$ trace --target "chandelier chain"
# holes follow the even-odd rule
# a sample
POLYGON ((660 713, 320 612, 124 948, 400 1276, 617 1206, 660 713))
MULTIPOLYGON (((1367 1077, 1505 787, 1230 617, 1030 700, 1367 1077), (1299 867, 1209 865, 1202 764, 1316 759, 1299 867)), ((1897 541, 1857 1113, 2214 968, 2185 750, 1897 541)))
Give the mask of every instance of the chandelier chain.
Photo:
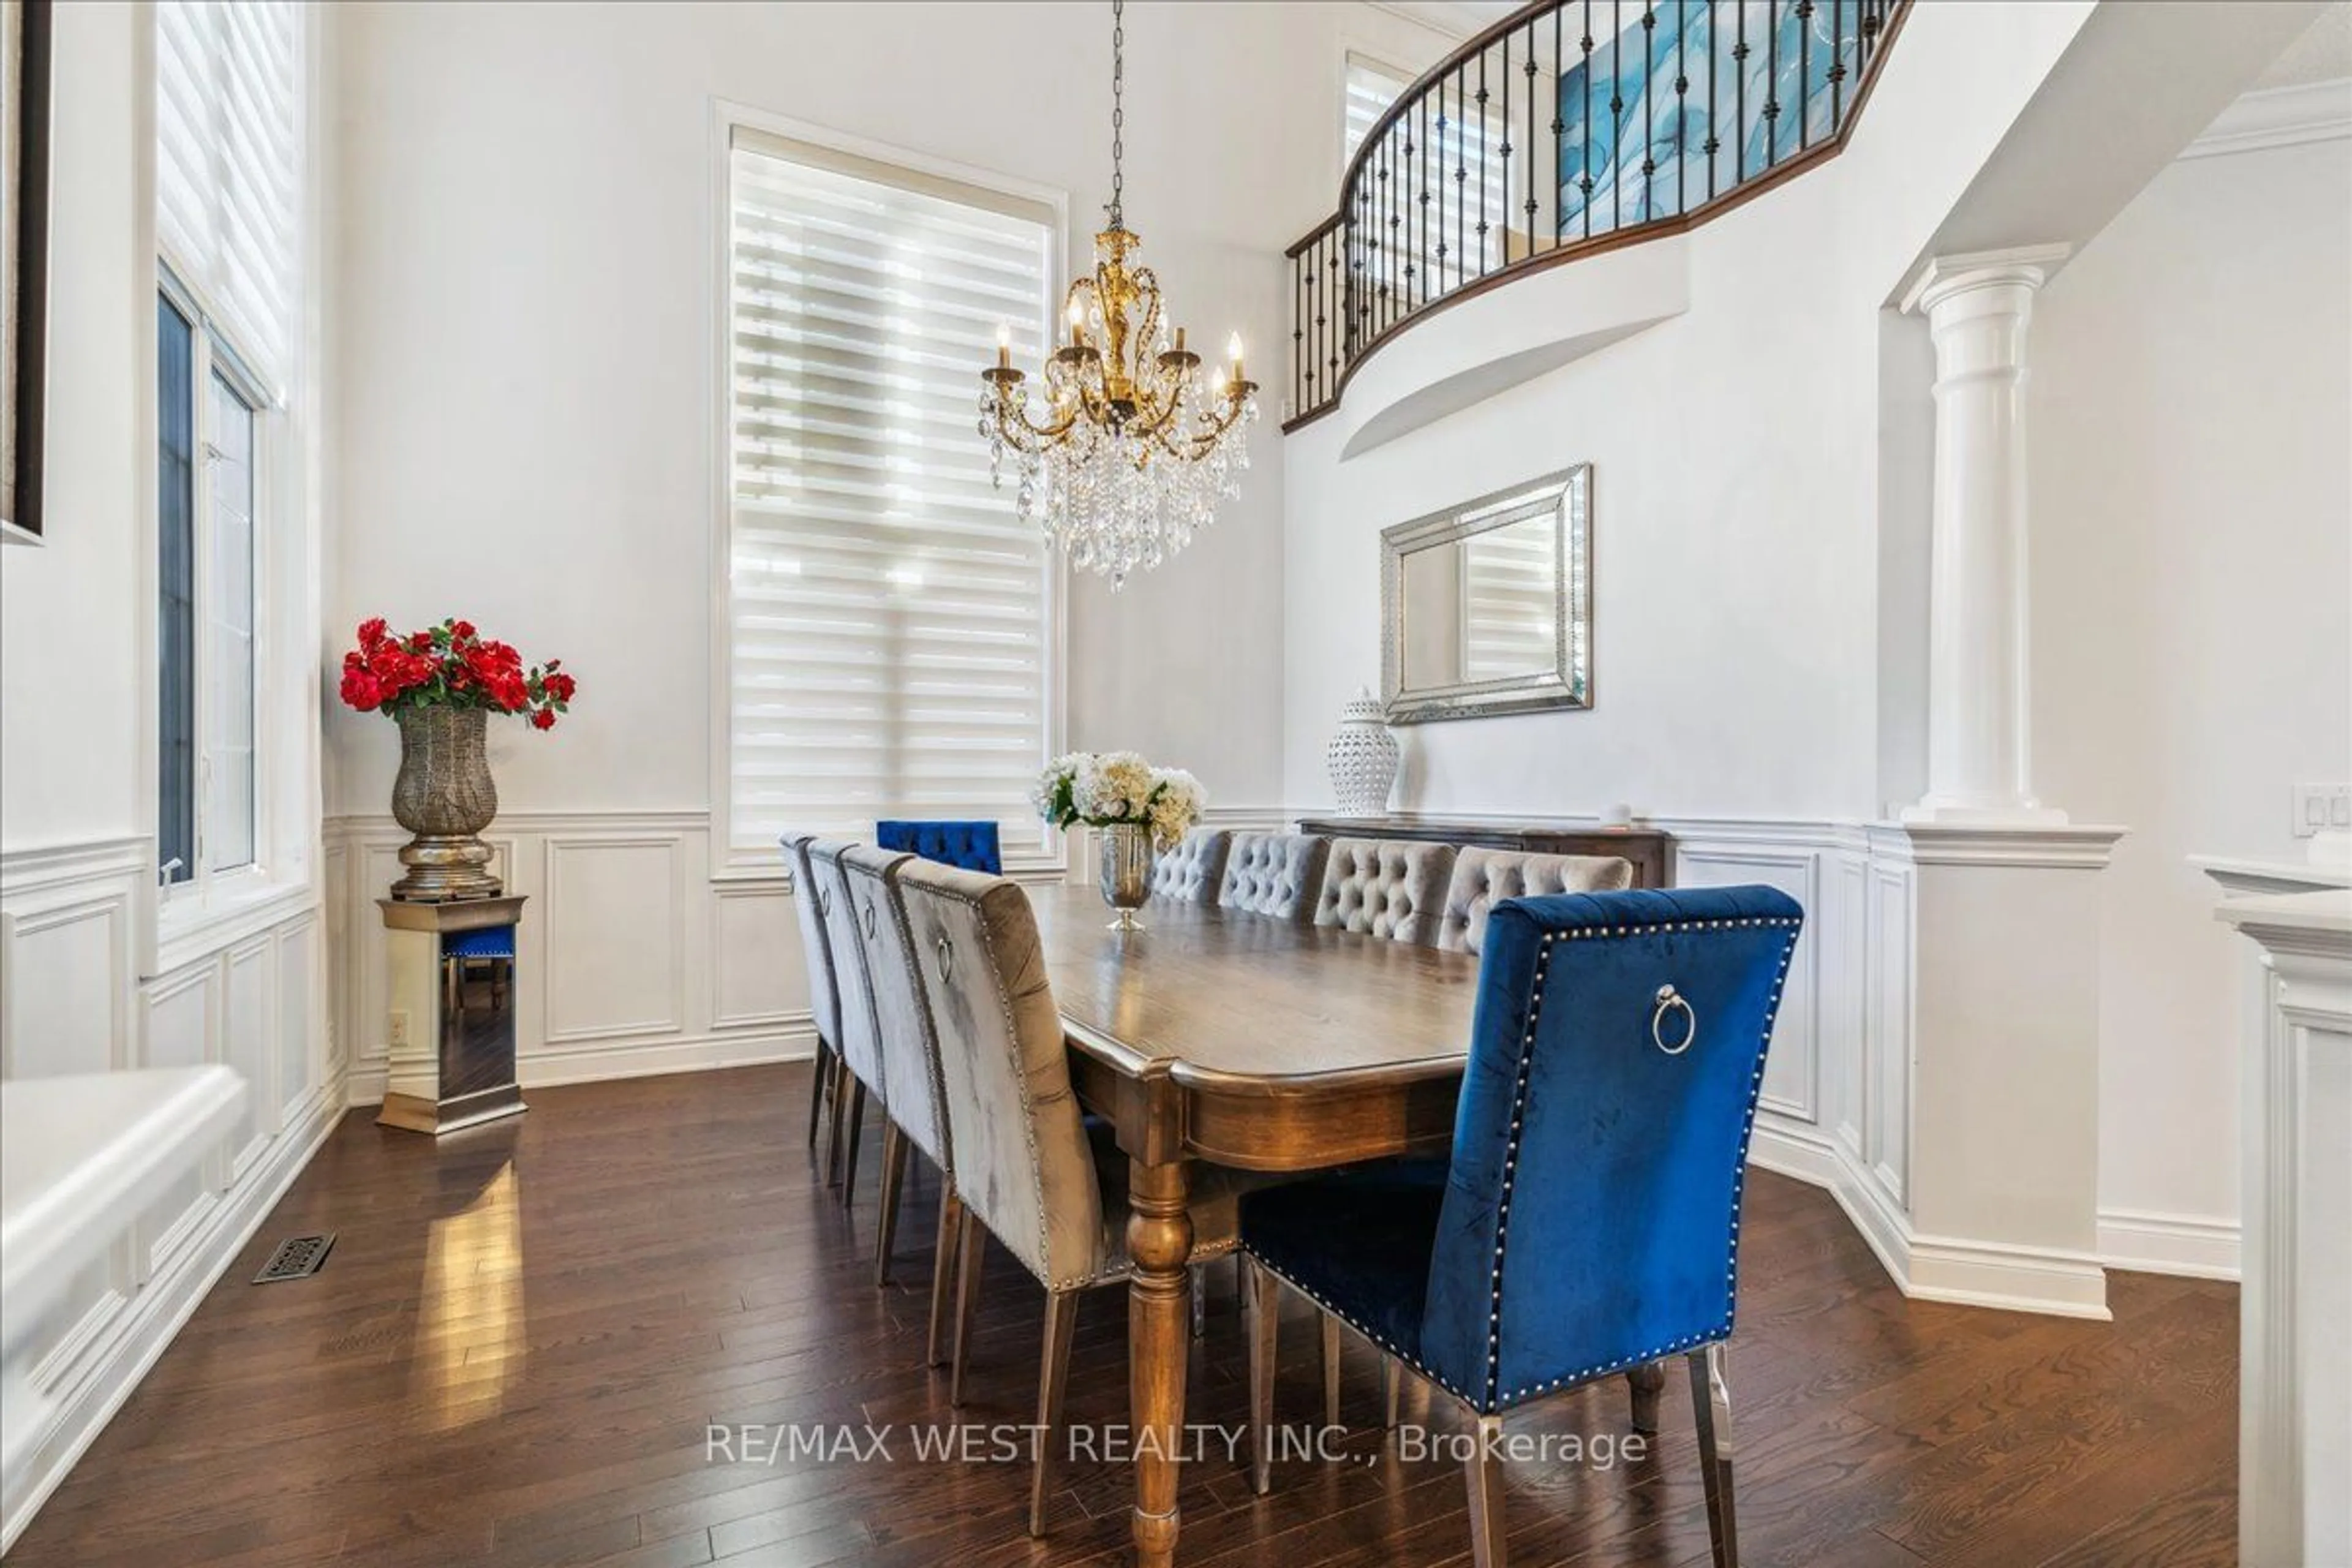
POLYGON ((1110 227, 1118 228, 1123 226, 1123 0, 1113 0, 1113 45, 1114 56, 1112 82, 1114 98, 1112 153, 1113 160, 1112 193, 1108 213, 1110 227))

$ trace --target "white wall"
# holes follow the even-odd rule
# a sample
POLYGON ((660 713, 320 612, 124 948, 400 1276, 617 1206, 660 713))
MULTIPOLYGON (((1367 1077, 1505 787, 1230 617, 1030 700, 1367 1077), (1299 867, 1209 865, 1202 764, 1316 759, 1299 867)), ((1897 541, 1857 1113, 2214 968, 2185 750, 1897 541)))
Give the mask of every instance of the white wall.
MULTIPOLYGON (((499 725, 491 757, 524 879, 549 884, 546 835, 655 836, 688 864, 675 923, 642 922, 631 905, 670 894, 656 858, 612 852, 613 884, 574 879, 575 908, 533 907, 538 942, 566 931, 586 946, 543 954, 541 976, 588 969, 631 940, 684 944, 609 995, 602 1042, 637 1068, 804 1048, 805 1000, 794 973, 754 1007, 721 998, 714 942, 744 954, 797 952, 782 882, 722 894, 707 875, 710 756, 712 555, 721 498, 712 492, 722 374, 714 323, 714 104, 723 100, 1070 193, 1070 263, 1087 266, 1108 184, 1108 8, 1062 5, 390 5, 345 6, 337 105, 341 128, 338 552, 328 621, 341 632, 372 613, 408 625, 463 614, 537 657, 560 656, 583 682, 578 706, 551 736, 499 725)), ((1239 329, 1267 392, 1241 497, 1181 558, 1114 595, 1090 576, 1070 591, 1067 738, 1074 747, 1133 747, 1200 773, 1218 807, 1271 810, 1282 796, 1282 354, 1289 332, 1282 249, 1337 201, 1342 57, 1350 43, 1418 64, 1444 41, 1368 5, 1139 5, 1128 11, 1127 210, 1184 322, 1213 342, 1239 329)), ((363 1061, 381 1058, 383 1026, 372 1004, 375 896, 397 738, 383 719, 336 710, 329 719, 338 909, 350 932, 341 1005, 363 1061)), ((589 1068, 536 1061, 540 1080, 589 1068)))
MULTIPOLYGON (((295 875, 272 900, 201 935, 159 942, 154 889, 154 274, 152 214, 152 15, 143 5, 83 4, 57 8, 46 541, 0 548, 0 1079, 226 1062, 246 1080, 246 1106, 234 1132, 75 1283, 68 1310, 48 1335, 34 1375, 58 1410, 26 1464, 0 1486, 0 1546, 12 1539, 259 1223, 341 1109, 341 1069, 324 1025, 325 943, 316 891, 315 728, 306 709, 292 717, 272 780, 295 875)), ((270 558, 299 637, 262 679, 279 695, 311 683, 306 510, 298 505, 286 519, 294 537, 270 558)))
POLYGON ((2032 331, 2030 385, 2036 767, 2044 794, 2082 819, 2131 824, 2106 875, 2102 1016, 2101 1209, 2121 1238, 2107 1250, 2196 1260, 2231 1236, 2238 1210, 2236 1138, 2239 954, 2211 916, 2215 889, 2185 858, 2199 853, 2300 860, 2305 846, 2289 836, 2291 784, 2352 778, 2352 139, 2180 162, 2165 171, 2043 291, 2032 331))
MULTIPOLYGON (((1285 465, 1287 512, 1285 790, 1293 804, 1328 801, 1321 752, 1341 701, 1379 677, 1379 531, 1441 506, 1582 460, 1594 463, 1594 709, 1425 726, 1408 731, 1408 808, 1560 814, 1622 800, 1652 814, 1866 819, 1878 815, 1878 419, 1881 308, 2086 14, 2080 5, 1921 7, 1906 23, 1853 144, 1832 162, 1674 242, 1622 253, 1593 268, 1663 267, 1686 253, 1688 303, 1684 312, 1481 405, 1342 461, 1339 414, 1289 437, 1285 465)), ((1595 328, 1571 298, 1579 266, 1547 280, 1564 332, 1595 328)), ((1406 354, 1415 335, 1454 333, 1477 304, 1415 327, 1374 356, 1406 354)), ((1521 319, 1522 344, 1546 341, 1548 322, 1521 319)))

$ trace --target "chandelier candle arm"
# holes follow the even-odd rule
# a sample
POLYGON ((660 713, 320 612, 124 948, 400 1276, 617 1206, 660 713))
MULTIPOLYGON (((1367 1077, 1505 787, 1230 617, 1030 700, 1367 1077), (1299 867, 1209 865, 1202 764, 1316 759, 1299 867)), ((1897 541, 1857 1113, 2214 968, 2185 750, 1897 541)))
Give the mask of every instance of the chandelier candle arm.
POLYGON ((1015 460, 1018 515, 1037 521, 1050 542, 1064 549, 1076 566, 1108 576, 1116 591, 1131 572, 1158 565, 1213 520, 1219 503, 1238 494, 1237 472, 1248 466, 1246 430, 1258 417, 1254 384, 1245 378, 1239 335, 1232 338, 1225 372, 1210 383, 1181 327, 1171 329, 1158 278, 1150 267, 1130 264, 1142 240, 1125 226, 1123 208, 1123 2, 1113 0, 1113 183, 1107 226, 1097 237, 1093 275, 1074 280, 1064 300, 1068 342, 1052 348, 1042 367, 1043 413, 1033 416, 1025 374, 1012 362, 1009 327, 999 329, 996 364, 982 370, 977 431, 989 444, 992 480, 1001 486, 1007 453, 1015 460))

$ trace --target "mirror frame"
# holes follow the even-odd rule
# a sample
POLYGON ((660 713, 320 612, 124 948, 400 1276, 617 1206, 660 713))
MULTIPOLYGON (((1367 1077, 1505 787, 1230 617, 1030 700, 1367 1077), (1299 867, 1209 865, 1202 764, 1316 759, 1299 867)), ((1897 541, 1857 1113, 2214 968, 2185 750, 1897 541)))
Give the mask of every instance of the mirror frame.
POLYGON ((1591 464, 1581 463, 1383 530, 1381 584, 1382 693, 1386 723, 1405 724, 1592 706, 1592 538, 1591 464), (1556 656, 1552 669, 1497 679, 1405 691, 1402 688, 1404 635, 1403 559, 1411 553, 1527 521, 1529 501, 1549 500, 1558 529, 1556 656), (1578 667, 1572 626, 1584 627, 1582 668, 1578 667), (1581 560, 1581 572, 1573 569, 1571 560, 1581 560))

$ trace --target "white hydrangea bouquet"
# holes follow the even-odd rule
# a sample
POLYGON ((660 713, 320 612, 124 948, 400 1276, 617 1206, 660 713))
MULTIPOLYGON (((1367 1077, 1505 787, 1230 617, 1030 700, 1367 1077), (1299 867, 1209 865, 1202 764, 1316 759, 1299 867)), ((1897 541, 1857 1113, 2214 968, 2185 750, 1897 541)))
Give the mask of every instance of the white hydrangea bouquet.
POLYGON ((1075 752, 1055 759, 1043 772, 1031 795, 1044 820, 1065 829, 1080 823, 1098 827, 1128 826, 1147 827, 1156 849, 1171 849, 1198 820, 1205 804, 1205 793, 1196 777, 1184 770, 1156 768, 1135 752, 1075 752))

